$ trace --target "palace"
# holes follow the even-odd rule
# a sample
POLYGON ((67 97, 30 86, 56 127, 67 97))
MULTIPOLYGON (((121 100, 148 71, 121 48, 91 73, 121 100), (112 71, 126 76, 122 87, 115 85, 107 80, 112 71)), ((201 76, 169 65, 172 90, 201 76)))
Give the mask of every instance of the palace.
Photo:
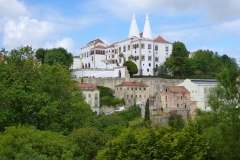
POLYGON ((143 32, 141 33, 139 32, 135 16, 133 13, 128 38, 118 41, 110 45, 106 44, 100 39, 96 39, 90 42, 85 46, 81 48, 80 56, 74 56, 74 62, 72 66, 72 76, 77 77, 125 77, 125 70, 122 66, 125 61, 130 60, 134 62, 137 66, 139 71, 136 75, 143 75, 145 76, 154 75, 154 68, 159 66, 165 62, 167 58, 171 55, 172 49, 172 43, 165 40, 160 36, 154 39, 151 29, 148 14, 146 14, 146 19, 143 32))

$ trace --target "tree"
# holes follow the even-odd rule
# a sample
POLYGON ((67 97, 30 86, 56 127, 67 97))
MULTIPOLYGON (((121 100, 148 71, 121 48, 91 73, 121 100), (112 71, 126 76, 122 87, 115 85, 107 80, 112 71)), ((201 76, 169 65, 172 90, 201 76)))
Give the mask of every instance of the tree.
POLYGON ((76 151, 74 155, 74 156, 79 158, 82 159, 90 160, 94 159, 97 154, 98 150, 103 149, 107 141, 110 140, 111 136, 108 135, 101 132, 95 128, 91 127, 85 127, 87 128, 76 129, 71 132, 68 136, 67 138, 74 144, 76 144, 76 151))
POLYGON ((186 48, 184 44, 183 43, 178 41, 179 42, 174 42, 173 45, 172 54, 171 54, 169 59, 165 62, 166 66, 173 71, 174 75, 174 76, 185 75, 186 75, 187 61, 186 63, 189 53, 186 48))
POLYGON ((235 80, 239 75, 238 67, 235 61, 231 59, 231 62, 221 67, 221 72, 217 74, 218 86, 212 89, 212 91, 210 92, 208 104, 211 106, 211 111, 205 113, 199 112, 195 121, 195 126, 199 132, 202 132, 210 143, 211 150, 212 156, 216 159, 238 159, 240 156, 240 135, 237 133, 240 129, 240 119, 239 121, 240 111, 239 109, 240 105, 240 99, 239 101, 240 93, 240 82, 235 80))
POLYGON ((180 129, 184 128, 185 124, 185 122, 182 116, 182 115, 177 114, 175 111, 171 111, 168 118, 168 124, 169 126, 178 130, 182 130, 180 129))
POLYGON ((146 122, 150 121, 150 116, 149 103, 149 99, 148 97, 145 108, 145 112, 144 121, 146 122))
POLYGON ((36 52, 36 55, 35 55, 37 59, 41 60, 42 63, 46 63, 47 64, 52 65, 56 62, 58 62, 62 64, 68 68, 70 67, 73 62, 73 57, 71 53, 70 53, 65 49, 61 47, 58 48, 48 49, 39 48, 36 52))
POLYGON ((133 74, 137 74, 138 73, 138 69, 136 64, 134 62, 130 61, 125 61, 123 65, 124 66, 126 66, 131 77, 133 74))
POLYGON ((165 64, 161 64, 158 68, 157 72, 158 70, 158 76, 167 76, 168 74, 168 69, 165 64))
POLYGON ((45 64, 41 65, 38 61, 34 59, 34 51, 31 47, 28 46, 15 49, 5 53, 4 61, 0 61, 0 130, 4 130, 4 127, 11 126, 15 126, 19 124, 28 125, 32 125, 41 130, 48 130, 65 133, 66 134, 70 132, 75 127, 77 128, 85 126, 89 117, 93 116, 91 109, 85 101, 81 91, 77 85, 76 81, 71 80, 69 70, 57 63, 53 64, 52 66, 45 64))
POLYGON ((209 146, 206 140, 203 135, 201 135, 194 131, 194 129, 189 127, 177 132, 173 129, 168 127, 155 128, 157 127, 149 128, 143 128, 138 129, 134 129, 128 128, 122 131, 121 135, 108 142, 103 150, 98 152, 97 159, 107 159, 111 160, 118 159, 125 159, 126 157, 129 159, 200 159, 207 159, 209 152, 209 146))
POLYGON ((76 151, 76 147, 73 143, 66 139, 66 137, 57 133, 52 132, 48 131, 40 131, 33 127, 29 127, 19 126, 17 127, 7 127, 5 132, 2 134, 0 134, 0 159, 35 159, 39 160, 56 159, 73 159, 76 151))

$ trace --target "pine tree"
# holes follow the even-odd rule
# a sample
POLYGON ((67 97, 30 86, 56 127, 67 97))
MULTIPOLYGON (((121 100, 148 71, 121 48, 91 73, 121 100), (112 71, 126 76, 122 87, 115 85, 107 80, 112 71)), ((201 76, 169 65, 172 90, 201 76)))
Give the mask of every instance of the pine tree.
POLYGON ((149 98, 148 98, 146 103, 145 110, 145 116, 144 121, 147 122, 145 121, 150 121, 150 116, 149 103, 149 98))

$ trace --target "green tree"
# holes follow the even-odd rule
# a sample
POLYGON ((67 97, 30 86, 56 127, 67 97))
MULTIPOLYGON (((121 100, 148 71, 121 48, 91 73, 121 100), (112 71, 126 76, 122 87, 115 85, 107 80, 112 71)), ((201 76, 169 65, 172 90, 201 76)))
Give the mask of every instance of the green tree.
POLYGON ((5 129, 3 127, 21 124, 32 125, 41 130, 48 130, 66 133, 70 132, 75 127, 77 128, 85 126, 89 117, 93 116, 90 107, 85 101, 81 91, 77 85, 76 81, 71 80, 69 70, 57 63, 51 66, 46 64, 41 65, 39 62, 34 59, 35 52, 31 47, 27 46, 15 49, 5 53, 4 61, 0 61, 0 130, 5 129))
POLYGON ((167 76, 168 74, 168 69, 165 64, 161 64, 158 68, 158 69, 157 73, 158 71, 158 76, 167 76))
POLYGON ((240 98, 240 82, 235 80, 239 75, 238 67, 235 61, 233 59, 231 62, 223 66, 220 73, 218 73, 216 77, 218 81, 218 86, 212 89, 212 91, 210 92, 208 104, 211 106, 211 111, 206 113, 198 112, 195 122, 195 126, 198 132, 202 132, 206 137, 210 143, 211 150, 212 156, 216 159, 238 159, 240 156, 240 136, 238 132, 240 129, 240 122, 239 120, 240 112, 239 108, 240 104, 239 96, 240 98))
POLYGON ((29 127, 20 126, 16 127, 7 127, 5 132, 2 134, 0 134, 0 159, 34 159, 38 160, 59 159, 74 159, 74 153, 76 152, 76 148, 74 144, 68 141, 65 136, 55 133, 48 131, 40 131, 33 127, 29 127))
POLYGON ((126 66, 131 77, 132 76, 134 75, 132 74, 137 74, 138 73, 138 69, 136 64, 134 62, 130 61, 125 61, 123 65, 124 66, 126 66))
POLYGON ((150 116, 149 103, 149 98, 148 98, 146 103, 145 110, 144 121, 146 122, 150 121, 150 116))
POLYGON ((81 159, 91 160, 94 159, 97 154, 98 150, 103 149, 105 145, 105 143, 112 137, 108 135, 101 132, 95 128, 91 127, 86 127, 88 128, 84 128, 73 130, 68 136, 68 138, 72 143, 77 145, 75 154, 73 155, 81 159))
POLYGON ((182 127, 183 129, 185 125, 185 121, 182 116, 182 115, 177 114, 175 111, 171 111, 173 112, 170 112, 168 119, 168 124, 169 126, 178 130, 182 129, 182 127))
POLYGON ((73 62, 73 57, 71 53, 70 53, 65 49, 61 47, 57 48, 47 49, 40 48, 36 51, 36 55, 35 55, 37 59, 41 60, 42 63, 46 63, 47 64, 52 65, 56 62, 60 63, 69 68, 73 62))
POLYGON ((174 76, 183 76, 187 74, 186 72, 187 66, 187 61, 189 54, 189 53, 186 48, 184 44, 183 43, 178 41, 179 42, 174 42, 173 45, 172 54, 171 54, 169 59, 165 62, 166 66, 174 73, 174 76))
POLYGON ((122 131, 121 135, 112 140, 107 143, 105 148, 98 153, 97 159, 107 159, 111 160, 120 159, 137 159, 190 159, 199 159, 199 160, 208 158, 209 150, 209 146, 206 140, 203 135, 201 135, 194 131, 194 128, 185 128, 177 132, 173 129, 168 127, 155 128, 143 128, 138 129, 134 129, 128 128, 122 131))

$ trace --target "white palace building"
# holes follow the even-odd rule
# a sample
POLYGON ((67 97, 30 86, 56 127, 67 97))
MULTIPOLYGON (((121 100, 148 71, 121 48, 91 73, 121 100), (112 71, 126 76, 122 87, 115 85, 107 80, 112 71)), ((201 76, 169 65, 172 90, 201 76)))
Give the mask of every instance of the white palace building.
POLYGON ((127 71, 126 67, 122 67, 123 63, 128 60, 133 61, 137 65, 139 72, 135 75, 141 75, 145 76, 154 75, 154 71, 153 68, 159 66, 165 62, 167 58, 171 55, 172 49, 172 43, 165 40, 160 36, 154 39, 151 29, 148 14, 146 14, 146 19, 143 32, 141 34, 139 31, 135 17, 135 14, 133 14, 130 28, 128 38, 118 41, 110 45, 106 44, 102 40, 98 39, 89 42, 86 46, 82 47, 80 52, 80 56, 74 56, 74 62, 71 68, 71 76, 76 78, 83 77, 96 77, 94 78, 103 77, 110 77, 114 78, 116 77, 120 77, 124 78, 129 75, 127 71))

